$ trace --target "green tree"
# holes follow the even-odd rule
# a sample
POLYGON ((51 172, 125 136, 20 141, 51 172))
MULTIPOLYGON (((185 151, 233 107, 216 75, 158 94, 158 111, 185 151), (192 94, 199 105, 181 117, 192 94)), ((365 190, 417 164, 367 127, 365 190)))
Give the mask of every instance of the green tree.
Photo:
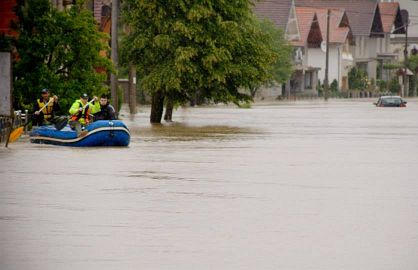
POLYGON ((291 57, 293 49, 287 42, 284 37, 283 32, 274 25, 275 24, 268 20, 261 20, 256 22, 265 35, 265 40, 266 44, 273 53, 274 55, 272 61, 273 63, 270 67, 269 72, 262 74, 267 77, 265 77, 250 83, 250 89, 251 95, 253 98, 261 86, 265 86, 269 87, 286 82, 289 78, 291 74, 292 70, 292 62, 291 57))
POLYGON ((273 77, 272 72, 272 65, 278 62, 279 57, 288 58, 288 55, 280 56, 281 50, 272 50, 273 42, 271 33, 264 32, 252 12, 252 1, 248 0, 236 1, 191 1, 187 0, 167 1, 145 0, 126 0, 122 9, 122 15, 130 30, 122 45, 123 51, 122 60, 131 61, 136 65, 141 88, 146 90, 152 97, 152 106, 150 119, 151 123, 160 123, 163 111, 164 99, 168 100, 167 104, 181 103, 196 97, 214 102, 249 102, 251 98, 249 89, 257 83, 265 82, 273 77))
POLYGON ((418 54, 414 54, 410 56, 409 61, 409 66, 411 70, 415 75, 413 81, 413 86, 411 83, 412 89, 412 95, 415 96, 417 95, 417 91, 418 73, 418 54))
POLYGON ((388 88, 389 91, 395 94, 399 94, 401 90, 400 91, 401 87, 401 84, 400 86, 399 81, 397 77, 393 78, 389 83, 388 88))
POLYGON ((14 87, 15 107, 20 108, 30 108, 30 103, 34 102, 42 88, 48 88, 55 94, 60 96, 61 107, 66 111, 74 100, 82 93, 94 94, 106 91, 102 83, 106 80, 106 72, 97 72, 98 67, 106 71, 111 69, 111 62, 105 56, 100 56, 100 52, 108 49, 104 41, 106 37, 98 31, 97 26, 90 12, 83 8, 83 3, 77 0, 78 4, 67 10, 61 12, 51 7, 49 0, 19 0, 16 10, 19 23, 15 26, 19 33, 19 37, 13 42, 19 56, 14 65, 14 87))

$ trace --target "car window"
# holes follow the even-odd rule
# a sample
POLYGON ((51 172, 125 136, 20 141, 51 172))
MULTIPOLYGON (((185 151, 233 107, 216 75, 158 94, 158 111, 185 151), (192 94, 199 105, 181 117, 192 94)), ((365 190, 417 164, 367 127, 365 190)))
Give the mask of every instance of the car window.
POLYGON ((402 102, 403 101, 399 98, 385 98, 380 101, 384 104, 401 104, 402 102))

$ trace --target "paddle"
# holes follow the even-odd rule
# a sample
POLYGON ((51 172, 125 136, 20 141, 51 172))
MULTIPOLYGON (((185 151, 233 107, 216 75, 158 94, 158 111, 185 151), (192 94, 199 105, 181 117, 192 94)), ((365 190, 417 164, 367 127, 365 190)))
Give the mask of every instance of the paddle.
MULTIPOLYGON (((11 143, 15 141, 19 138, 20 138, 21 134, 23 133, 24 129, 31 121, 28 121, 26 124, 20 127, 15 129, 10 133, 9 137, 8 142, 11 143)), ((37 111, 39 113, 49 105, 49 104, 55 99, 51 98, 50 99, 41 109, 37 111)), ((28 115, 25 116, 28 117, 28 115)))
MULTIPOLYGON (((28 121, 26 124, 12 131, 9 136, 8 141, 10 143, 16 141, 22 134, 24 130, 24 127, 28 125, 31 121, 28 121)), ((62 129, 67 125, 68 119, 66 116, 62 116, 58 118, 54 124, 54 126, 57 130, 61 130, 62 129)), ((40 112, 39 113, 49 105, 53 100, 53 98, 50 98, 50 99, 41 109, 36 112, 40 112)), ((96 100, 94 98, 81 108, 84 110, 88 105, 89 105, 96 100)))
POLYGON ((93 102, 97 99, 95 98, 94 98, 91 100, 82 107, 80 108, 79 109, 75 114, 71 115, 71 117, 76 115, 81 111, 82 111, 88 106, 92 104, 92 102, 93 102))
MULTIPOLYGON (((57 130, 61 130, 62 129, 67 125, 68 121, 68 117, 62 116, 55 120, 55 121, 54 125, 57 130)), ((84 109, 89 105, 96 100, 94 98, 80 109, 84 110, 84 109)), ((78 115, 78 112, 77 113, 78 115)))
MULTIPOLYGON (((53 119, 54 121, 53 123, 55 128, 59 131, 61 130, 67 125, 68 121, 69 118, 66 116, 61 116, 53 119)), ((85 104, 81 109, 81 111, 85 109, 85 108, 93 103, 96 99, 92 99, 92 100, 85 104)))
MULTIPOLYGON (((70 116, 70 118, 77 115, 78 114, 84 110, 90 105, 92 105, 92 101, 93 102, 97 99, 95 98, 94 98, 91 100, 83 106, 82 107, 78 109, 78 111, 70 116)), ((62 125, 62 123, 61 122, 57 122, 59 123, 55 123, 57 124, 55 125, 58 130, 60 130, 66 125, 62 125)), ((89 115, 91 115, 90 113, 89 115)))

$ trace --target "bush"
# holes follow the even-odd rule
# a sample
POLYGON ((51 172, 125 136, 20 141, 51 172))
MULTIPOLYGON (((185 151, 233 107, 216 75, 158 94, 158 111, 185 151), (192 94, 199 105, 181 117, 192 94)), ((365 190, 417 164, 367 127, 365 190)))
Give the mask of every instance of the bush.
POLYGON ((391 80, 389 84, 389 88, 388 90, 393 93, 399 93, 400 91, 401 85, 399 83, 398 78, 395 78, 391 80))
POLYGON ((331 84, 330 87, 330 91, 333 92, 337 92, 339 91, 338 86, 338 81, 335 79, 334 79, 331 84))
POLYGON ((386 91, 388 87, 388 83, 386 81, 382 80, 377 80, 377 85, 378 87, 380 92, 384 92, 386 91))
POLYGON ((348 75, 348 78, 349 88, 355 90, 355 89, 359 90, 363 90, 368 88, 368 78, 367 73, 355 67, 353 67, 350 71, 348 75))

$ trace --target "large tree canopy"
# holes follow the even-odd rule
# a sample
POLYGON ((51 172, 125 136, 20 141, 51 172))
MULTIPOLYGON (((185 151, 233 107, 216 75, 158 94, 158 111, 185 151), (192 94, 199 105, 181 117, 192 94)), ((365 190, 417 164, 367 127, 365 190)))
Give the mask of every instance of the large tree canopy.
POLYGON ((123 18, 129 29, 129 33, 123 41, 123 59, 136 65, 141 87, 149 92, 153 97, 153 103, 151 115, 151 122, 161 122, 163 97, 177 101, 188 100, 197 94, 209 101, 222 102, 232 102, 249 101, 251 97, 249 90, 254 84, 266 82, 276 76, 288 76, 288 71, 274 72, 272 67, 280 61, 288 63, 291 49, 286 49, 283 38, 275 39, 281 34, 264 31, 252 12, 252 0, 232 1, 214 0, 202 1, 180 0, 167 1, 147 0, 125 0, 123 7, 123 18))
POLYGON ((19 36, 15 41, 18 57, 14 65, 14 95, 17 107, 21 108, 30 103, 38 96, 42 88, 49 88, 55 94, 60 95, 62 108, 69 108, 70 103, 82 93, 98 93, 105 90, 101 89, 106 78, 106 73, 97 73, 97 68, 107 70, 111 69, 111 62, 105 56, 100 56, 100 52, 107 51, 107 46, 104 41, 106 37, 98 31, 97 26, 90 12, 83 8, 81 3, 65 11, 59 11, 51 7, 49 0, 19 0, 17 7, 18 23, 17 28, 19 36))

